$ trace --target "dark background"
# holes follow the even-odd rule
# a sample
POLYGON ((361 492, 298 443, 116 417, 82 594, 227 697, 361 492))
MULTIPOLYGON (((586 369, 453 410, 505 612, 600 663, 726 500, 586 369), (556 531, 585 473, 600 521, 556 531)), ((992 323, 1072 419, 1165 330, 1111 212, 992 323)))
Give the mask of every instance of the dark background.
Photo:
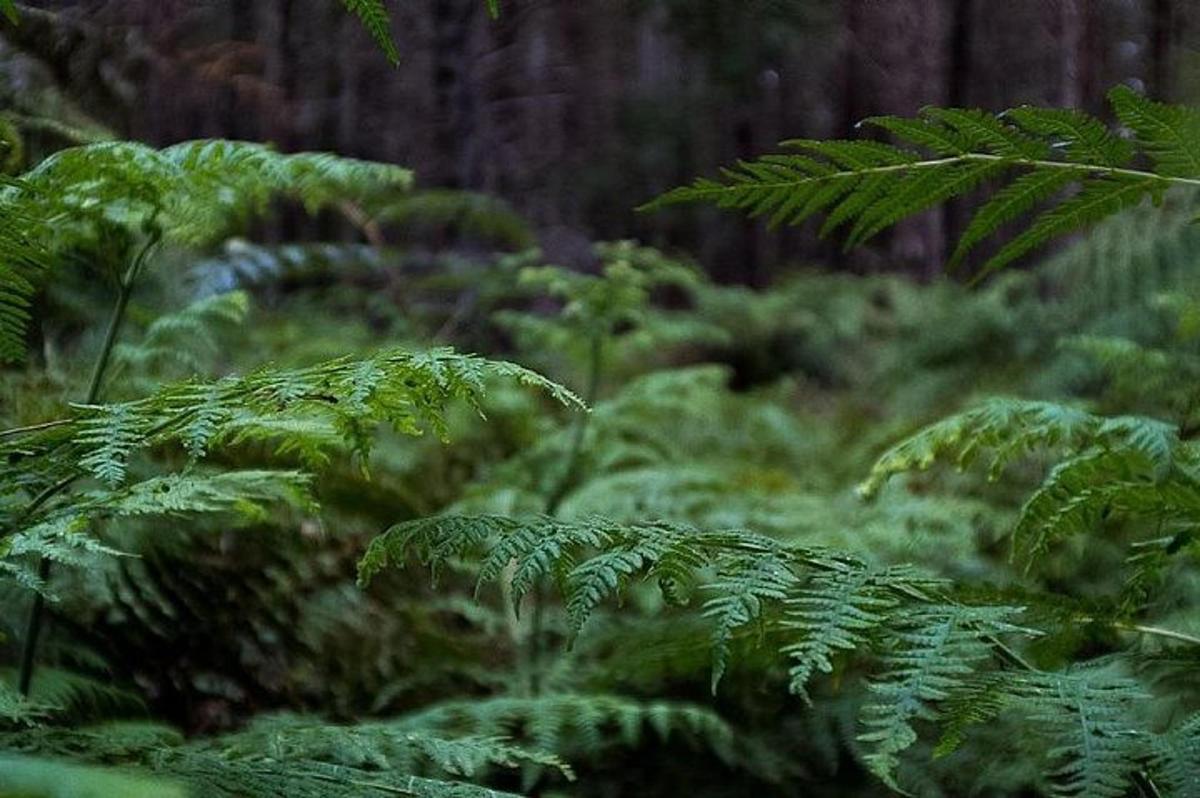
POLYGON ((71 24, 54 28, 34 12, 11 39, 19 48, 42 59, 86 109, 123 135, 159 144, 206 136, 270 140, 285 150, 322 149, 414 166, 422 185, 480 190, 501 195, 535 224, 550 258, 566 258, 589 239, 628 237, 691 252, 719 279, 764 284, 789 263, 817 260, 857 272, 899 268, 923 276, 935 273, 966 209, 952 206, 904 224, 875 247, 849 257, 803 230, 778 235, 719 211, 688 209, 646 216, 632 209, 656 193, 791 137, 845 136, 865 116, 882 113, 911 114, 925 104, 967 105, 998 111, 1022 103, 1072 106, 1103 114, 1105 90, 1125 80, 1161 99, 1189 101, 1199 90, 1200 3, 1183 0, 506 0, 501 20, 490 21, 480 0, 397 0, 391 4, 403 63, 394 69, 336 0, 62 0, 30 6, 63 13, 71 24))

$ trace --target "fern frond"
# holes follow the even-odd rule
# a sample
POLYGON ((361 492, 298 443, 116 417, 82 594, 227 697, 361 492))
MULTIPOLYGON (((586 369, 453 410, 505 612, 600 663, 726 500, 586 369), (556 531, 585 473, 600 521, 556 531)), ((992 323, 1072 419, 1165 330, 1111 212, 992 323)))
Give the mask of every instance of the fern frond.
MULTIPOLYGON (((512 562, 516 562, 509 587, 515 603, 542 578, 553 578, 562 591, 572 632, 578 632, 602 600, 619 595, 627 582, 638 573, 660 580, 669 598, 678 595, 680 584, 694 583, 696 570, 747 554, 766 555, 783 549, 768 538, 737 531, 703 531, 687 526, 660 522, 623 524, 601 519, 566 521, 545 517, 515 519, 501 516, 449 517, 428 518, 399 524, 373 540, 359 563, 359 580, 364 585, 388 565, 403 563, 412 552, 435 572, 450 559, 476 553, 482 557, 478 584, 498 580, 512 562)), ((748 588, 741 580, 731 578, 729 586, 739 590, 748 588)))
POLYGON ((400 56, 393 37, 390 15, 383 0, 342 0, 343 5, 352 13, 356 15, 375 40, 393 66, 399 65, 400 56))
POLYGON ((186 142, 160 150, 133 142, 106 142, 58 151, 0 192, 0 253, 4 260, 4 289, 0 293, 0 355, 8 359, 21 352, 28 300, 57 254, 94 246, 101 231, 121 230, 129 240, 145 237, 191 246, 204 245, 229 234, 231 227, 264 210, 274 197, 292 198, 313 212, 336 200, 386 197, 409 189, 412 173, 393 165, 372 163, 318 153, 280 154, 261 144, 213 140, 186 142))
POLYGON ((761 617, 765 603, 782 601, 800 579, 787 560, 760 553, 755 555, 738 558, 726 565, 704 589, 713 596, 703 603, 703 615, 713 622, 712 643, 712 667, 710 688, 714 695, 727 668, 730 655, 730 645, 735 631, 761 617))
POLYGON ((567 692, 546 694, 532 697, 499 696, 480 700, 446 702, 434 705, 406 717, 403 722, 407 727, 439 734, 497 736, 528 742, 539 750, 552 752, 565 759, 594 759, 617 745, 633 748, 643 744, 649 732, 662 741, 679 736, 730 763, 736 762, 737 735, 734 729, 711 709, 686 703, 662 701, 644 702, 616 695, 567 692))
POLYGON ((1149 696, 1136 681, 1082 668, 1072 672, 1026 674, 1010 682, 1010 688, 1017 697, 1018 705, 1036 725, 1040 725, 1054 743, 1047 757, 1057 765, 1053 774, 1055 795, 1072 798, 1078 797, 1116 798, 1125 795, 1132 776, 1138 769, 1147 748, 1146 734, 1133 723, 1134 708, 1149 696))
POLYGON ((1185 108, 1152 103, 1121 87, 1109 94, 1121 121, 1136 131, 1141 149, 1155 161, 1155 172, 1128 168, 1138 148, 1112 133, 1100 121, 1076 111, 1018 108, 997 116, 974 110, 925 108, 917 118, 873 117, 864 122, 889 132, 902 146, 865 142, 784 142, 807 151, 805 155, 769 155, 725 169, 719 179, 702 179, 669 192, 642 208, 652 209, 675 204, 702 202, 770 218, 772 224, 798 224, 817 213, 828 213, 822 235, 849 223, 848 246, 860 244, 897 222, 944 201, 967 194, 982 182, 1016 172, 1020 174, 976 213, 956 247, 951 263, 960 263, 971 250, 1008 223, 1033 212, 1033 222, 1014 239, 1006 243, 980 267, 980 275, 997 270, 1054 239, 1108 217, 1149 197, 1157 199, 1171 186, 1200 186, 1200 113, 1185 108), (1073 184, 1080 190, 1062 195, 1073 184))
POLYGON ((1200 794, 1200 714, 1193 714, 1175 728, 1165 733, 1154 736, 1151 741, 1151 771, 1157 784, 1169 795, 1178 798, 1197 798, 1200 794))
POLYGON ((1156 169, 1160 174, 1177 177, 1200 177, 1200 111, 1186 106, 1175 106, 1154 102, 1138 94, 1126 86, 1118 86, 1110 91, 1109 98, 1120 121, 1134 132, 1139 143, 1155 162, 1156 169))
POLYGON ((113 487, 124 481, 131 455, 151 447, 179 443, 195 456, 259 427, 287 444, 289 431, 302 436, 324 436, 329 427, 277 424, 272 421, 322 421, 332 426, 339 439, 363 456, 371 445, 365 431, 382 422, 405 434, 420 434, 426 429, 445 435, 445 412, 451 403, 459 400, 478 409, 489 379, 502 379, 547 391, 555 399, 580 408, 581 401, 559 385, 515 364, 460 355, 444 349, 421 353, 392 348, 359 360, 342 358, 300 369, 262 368, 243 377, 229 377, 209 383, 192 382, 167 386, 143 399, 101 406, 75 406, 73 416, 42 434, 0 444, 0 452, 19 452, 21 457, 58 455, 65 443, 80 467, 113 487))
POLYGON ((786 614, 780 626, 789 637, 795 635, 800 639, 780 649, 791 660, 789 689, 811 703, 806 687, 815 672, 831 673, 834 667, 833 658, 837 653, 852 651, 868 643, 873 633, 889 620, 891 611, 899 604, 900 589, 931 588, 935 584, 905 565, 880 568, 867 567, 850 561, 830 570, 813 575, 802 589, 789 596, 784 603, 786 614))
POLYGON ((859 494, 869 498, 874 496, 892 476, 911 471, 926 471, 938 460, 948 460, 961 469, 967 468, 983 453, 990 452, 989 476, 995 478, 1009 462, 1036 448, 1060 446, 1079 449, 1099 430, 1103 420, 1082 411, 1057 403, 1008 399, 991 399, 976 407, 932 424, 884 453, 876 462, 869 475, 859 486, 859 494))
POLYGON ((170 365, 195 373, 201 370, 201 356, 215 354, 220 349, 217 334, 221 329, 242 324, 249 311, 249 296, 241 290, 201 298, 179 311, 160 316, 148 325, 138 343, 117 344, 113 352, 113 370, 116 374, 120 368, 143 370, 170 365))
POLYGON ((865 759, 870 770, 893 789, 900 789, 894 775, 901 753, 917 741, 916 722, 938 719, 935 704, 946 699, 965 684, 977 666, 991 656, 993 636, 1026 631, 1010 622, 1020 609, 1008 607, 972 607, 956 605, 930 606, 914 609, 898 618, 897 645, 884 656, 885 672, 869 686, 874 696, 862 711, 863 732, 858 739, 869 747, 865 759))

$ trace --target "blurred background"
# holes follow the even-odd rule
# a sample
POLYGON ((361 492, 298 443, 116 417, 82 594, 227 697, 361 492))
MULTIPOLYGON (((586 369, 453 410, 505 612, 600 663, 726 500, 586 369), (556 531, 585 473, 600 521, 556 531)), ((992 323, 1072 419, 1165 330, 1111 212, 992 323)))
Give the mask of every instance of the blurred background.
MULTIPOLYGON (((31 91, 48 82, 66 90, 83 112, 121 135, 159 144, 206 136, 274 141, 283 150, 323 149, 417 167, 420 184, 498 194, 532 223, 550 260, 569 261, 593 240, 626 237, 693 253, 719 281, 766 285, 787 262, 821 260, 852 271, 904 270, 925 278, 937 272, 965 211, 952 205, 905 224, 874 248, 846 257, 804 229, 778 234, 711 209, 640 215, 632 209, 661 191, 793 137, 842 137, 865 115, 912 113, 927 103, 1000 110, 1024 103, 1078 107, 1104 115, 1106 89, 1125 81, 1163 100, 1188 101, 1200 92, 1200 6, 1187 0, 525 0, 506 3, 500 21, 491 21, 478 0, 408 0, 392 5, 402 62, 391 68, 356 21, 331 0, 54 0, 32 4, 62 17, 35 13, 1 45, 3 91, 30 103, 31 91)), ((340 235, 337 230, 289 230, 276 237, 340 235)))

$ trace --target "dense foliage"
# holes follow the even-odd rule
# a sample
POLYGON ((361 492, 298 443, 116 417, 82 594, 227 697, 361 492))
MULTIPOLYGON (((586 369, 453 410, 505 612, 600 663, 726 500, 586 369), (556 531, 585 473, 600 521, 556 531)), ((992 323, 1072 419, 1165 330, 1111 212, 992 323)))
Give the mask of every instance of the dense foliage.
MULTIPOLYGON (((987 276, 1070 231, 1100 225, 1032 270, 999 272, 979 287, 802 271, 764 292, 712 284, 692 263, 631 242, 597 243, 583 269, 546 264, 519 219, 500 203, 460 192, 415 190, 400 167, 222 140, 165 147, 108 141, 58 151, 0 187, 0 397, 0 624, 7 667, 0 674, 0 795, 423 796, 696 794, 1186 796, 1200 793, 1199 454, 1196 442, 1197 319, 1192 188, 1200 182, 1200 115, 1117 88, 1111 96, 1122 131, 1078 112, 1021 108, 1000 116, 948 108, 874 122, 901 141, 797 141, 804 154, 770 155, 668 194, 658 202, 707 201, 792 224, 821 212, 855 244, 932 205, 985 186, 990 194, 963 233, 955 261, 1001 233, 977 274, 987 276), (378 244, 380 227, 403 234, 405 246, 249 243, 258 220, 278 212, 334 215, 378 244)), ((383 3, 344 2, 388 43, 383 3)))

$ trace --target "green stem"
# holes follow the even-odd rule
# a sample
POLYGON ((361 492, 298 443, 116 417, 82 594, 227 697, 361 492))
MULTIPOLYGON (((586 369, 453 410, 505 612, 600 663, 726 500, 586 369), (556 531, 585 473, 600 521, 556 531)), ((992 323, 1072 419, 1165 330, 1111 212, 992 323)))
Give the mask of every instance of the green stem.
POLYGON ((0 439, 18 436, 51 429, 71 424, 73 419, 59 419, 57 420, 44 422, 0 431, 0 439))
MULTIPOLYGON (((556 514, 562 502, 570 491, 582 461, 583 443, 590 418, 590 412, 584 412, 576 417, 575 423, 563 473, 560 479, 546 500, 545 513, 552 516, 556 514)), ((590 352, 588 377, 584 397, 584 404, 590 409, 596 401, 602 376, 603 362, 603 334, 597 333, 592 336, 590 352)))
MULTIPOLYGON (((753 188, 766 190, 790 188, 801 185, 832 182, 841 179, 857 178, 872 175, 911 171, 958 163, 977 162, 1001 162, 1014 166, 1041 169, 1054 169, 1074 172, 1080 175, 1105 174, 1144 180, 1155 180, 1169 185, 1200 186, 1200 178, 1161 175, 1148 171, 1091 164, 1028 158, 1020 158, 982 153, 965 153, 959 155, 849 170, 843 170, 768 183, 755 183, 753 188)), ((708 196, 716 196, 745 190, 745 184, 714 186, 701 193, 708 196)), ((643 208, 652 208, 658 201, 653 201, 643 208)))
MULTIPOLYGON (((158 236, 151 236, 141 251, 135 257, 120 282, 117 300, 111 314, 101 349, 94 366, 84 404, 93 405, 99 397, 103 382, 137 277, 151 250, 158 240, 158 236)), ((43 624, 45 605, 44 595, 40 590, 34 593, 27 621, 18 677, 18 691, 21 696, 28 698, 35 668, 36 651, 43 624)), ((77 476, 73 475, 42 491, 23 512, 19 524, 29 517, 47 501, 72 484, 77 476)), ((52 566, 51 560, 43 556, 38 563, 38 576, 43 583, 50 578, 52 566)))
MULTIPOLYGON (((583 454, 583 445, 590 417, 590 410, 597 398, 602 377, 604 335, 597 332, 591 338, 587 381, 583 400, 588 409, 576 417, 562 475, 547 498, 544 511, 547 516, 555 516, 577 477, 583 454)), ((543 655, 544 595, 543 586, 540 580, 534 587, 531 595, 530 624, 528 643, 529 692, 535 696, 541 689, 537 669, 543 655)))

